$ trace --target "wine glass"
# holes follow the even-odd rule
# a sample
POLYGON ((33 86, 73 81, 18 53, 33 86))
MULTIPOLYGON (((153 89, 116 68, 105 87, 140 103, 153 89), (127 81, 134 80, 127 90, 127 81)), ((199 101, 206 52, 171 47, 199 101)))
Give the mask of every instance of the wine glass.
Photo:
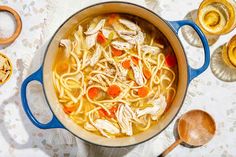
POLYGON ((212 55, 211 60, 211 69, 214 75, 218 78, 223 81, 231 82, 236 81, 236 35, 232 37, 229 42, 221 46, 217 49, 216 49, 212 55))
MULTIPOLYGON (((198 9, 199 10, 194 10, 188 13, 185 18, 186 19, 195 21, 197 25, 201 28, 207 38, 209 45, 213 45, 218 39, 220 35, 226 34, 232 31, 236 26, 236 2, 233 0, 203 0, 198 9)), ((201 41, 195 31, 190 27, 186 27, 182 29, 183 36, 188 43, 193 46, 199 47, 203 47, 201 41)))

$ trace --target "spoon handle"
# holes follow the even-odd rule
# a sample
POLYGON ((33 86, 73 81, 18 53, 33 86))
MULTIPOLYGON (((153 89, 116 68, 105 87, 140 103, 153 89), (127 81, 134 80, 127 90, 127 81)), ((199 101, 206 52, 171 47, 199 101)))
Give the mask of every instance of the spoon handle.
POLYGON ((164 152, 161 152, 163 153, 158 156, 159 157, 164 157, 178 145, 183 141, 181 139, 177 139, 174 143, 167 148, 164 152))

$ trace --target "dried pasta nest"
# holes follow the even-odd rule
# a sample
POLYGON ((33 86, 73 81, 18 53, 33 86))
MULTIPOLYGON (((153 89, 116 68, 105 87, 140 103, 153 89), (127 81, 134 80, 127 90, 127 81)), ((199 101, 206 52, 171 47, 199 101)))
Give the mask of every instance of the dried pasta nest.
POLYGON ((12 65, 8 57, 1 53, 0 54, 0 85, 1 85, 8 81, 10 77, 12 74, 12 65))

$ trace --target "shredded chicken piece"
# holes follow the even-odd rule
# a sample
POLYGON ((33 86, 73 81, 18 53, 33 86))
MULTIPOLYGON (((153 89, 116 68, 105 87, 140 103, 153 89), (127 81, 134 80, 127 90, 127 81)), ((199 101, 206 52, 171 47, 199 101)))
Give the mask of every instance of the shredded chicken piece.
POLYGON ((120 104, 118 108, 118 111, 116 112, 116 116, 119 124, 121 128, 121 132, 126 134, 130 136, 133 135, 132 124, 132 120, 133 118, 134 120, 135 114, 130 107, 127 104, 123 105, 125 104, 120 104))
POLYGON ((139 44, 143 44, 144 42, 144 36, 143 32, 139 31, 138 32, 138 33, 135 37, 135 42, 139 44))
POLYGON ((134 74, 134 77, 137 84, 141 86, 144 85, 144 81, 143 77, 142 70, 141 70, 131 62, 131 66, 133 70, 134 74))
POLYGON ((122 39, 126 40, 127 42, 133 45, 138 44, 142 44, 144 41, 144 36, 142 32, 141 31, 140 27, 134 23, 128 20, 124 19, 119 19, 119 22, 122 24, 116 23, 114 23, 113 26, 114 29, 122 39), (125 29, 122 25, 124 25, 126 27, 130 29, 130 30, 125 29))
POLYGON ((97 35, 99 33, 97 33, 90 35, 86 36, 86 40, 85 38, 86 41, 86 44, 88 49, 92 48, 96 43, 97 35))
POLYGON ((63 39, 60 41, 60 45, 65 47, 66 49, 65 50, 65 54, 67 58, 70 56, 71 50, 71 46, 72 48, 71 43, 72 45, 71 40, 67 39, 63 39))
POLYGON ((132 30, 137 31, 141 30, 139 26, 132 22, 126 19, 119 19, 119 22, 124 25, 128 28, 132 30))
POLYGON ((103 135, 108 136, 106 132, 110 133, 111 134, 119 134, 120 132, 120 130, 109 121, 107 120, 98 119, 94 121, 94 124, 95 126, 103 135))
POLYGON ((102 53, 101 47, 98 45, 97 46, 94 54, 90 60, 90 65, 93 66, 97 63, 102 53))
POLYGON ((110 34, 113 33, 113 38, 111 39, 116 39, 118 37, 117 34, 118 33, 114 33, 116 32, 109 28, 102 28, 102 33, 105 37, 106 38, 108 39, 110 34))
POLYGON ((141 48, 142 51, 150 53, 154 55, 160 53, 161 51, 162 50, 158 47, 146 45, 142 45, 141 48))
POLYGON ((136 38, 135 37, 137 36, 133 36, 127 35, 119 34, 120 37, 125 40, 131 44, 134 44, 132 45, 136 44, 136 38))
POLYGON ((123 68, 123 66, 119 63, 117 66, 119 70, 120 71, 119 76, 121 79, 122 80, 126 80, 126 75, 127 77, 128 70, 123 68))
POLYGON ((125 40, 131 44, 135 45, 136 44, 143 44, 144 40, 144 36, 142 32, 140 30, 137 35, 134 36, 130 35, 119 34, 120 37, 125 40))
POLYGON ((126 42, 118 41, 112 41, 111 44, 113 47, 119 50, 128 50, 132 48, 134 46, 126 42))
MULTIPOLYGON (((112 24, 113 29, 119 34, 122 31, 126 32, 126 31, 131 31, 124 28, 123 25, 117 22, 115 22, 112 24)), ((137 33, 135 31, 132 32, 137 33)), ((132 31, 132 30, 131 30, 132 31)))
POLYGON ((96 33, 103 27, 105 23, 105 19, 103 19, 99 21, 97 25, 93 28, 92 28, 91 24, 90 26, 86 32, 83 32, 87 35, 91 35, 96 33))
POLYGON ((84 125, 84 128, 87 130, 92 131, 96 131, 97 130, 93 125, 88 122, 87 121, 84 125))
POLYGON ((137 35, 137 32, 136 31, 128 30, 117 30, 117 33, 120 35, 129 35, 127 36, 131 35, 132 36, 137 35))
POLYGON ((155 120, 163 114, 167 105, 165 98, 162 94, 160 97, 160 98, 154 100, 150 103, 154 106, 152 107, 148 107, 142 110, 138 109, 136 111, 137 117, 140 117, 146 114, 150 114, 151 115, 153 120, 155 120))

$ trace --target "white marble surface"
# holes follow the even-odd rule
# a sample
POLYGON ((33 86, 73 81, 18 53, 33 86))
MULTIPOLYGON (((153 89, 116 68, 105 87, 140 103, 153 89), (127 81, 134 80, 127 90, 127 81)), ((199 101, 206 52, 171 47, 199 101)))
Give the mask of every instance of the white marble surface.
MULTIPOLYGON (((0 87, 0 157, 22 157, 29 156, 40 157, 59 156, 72 157, 76 156, 81 157, 107 157, 114 156, 137 157, 148 156, 152 157, 156 156, 166 148, 174 141, 173 130, 175 121, 164 131, 159 135, 146 143, 133 147, 118 149, 103 148, 85 143, 73 137, 66 131, 62 131, 57 129, 47 130, 42 130, 37 128, 31 123, 22 109, 19 90, 22 82, 27 76, 38 68, 42 61, 42 57, 48 41, 56 29, 65 19, 76 11, 92 3, 100 2, 100 0, 93 1, 83 0, 43 0, 39 1, 29 0, 0 0, 0 4, 8 5, 16 9, 22 17, 23 25, 22 31, 18 39, 12 44, 5 48, 1 48, 0 51, 8 56, 12 61, 14 68, 13 74, 10 81, 0 87)), ((191 82, 183 107, 178 115, 176 119, 183 113, 192 109, 203 109, 210 113, 216 120, 217 127, 217 131, 216 135, 211 142, 204 146, 196 148, 187 148, 180 145, 168 155, 172 157, 178 156, 187 157, 236 157, 236 82, 230 83, 223 82, 215 78, 209 67, 204 73, 191 82)), ((141 0, 132 1, 144 5, 153 10, 166 20, 181 20, 190 11, 197 8, 202 0, 160 0, 156 2, 153 0, 146 0, 146 4, 141 0)), ((50 119, 50 112, 44 99, 41 87, 38 83, 33 82, 29 88, 29 102, 36 116, 42 121, 46 121, 50 119)), ((190 46, 182 39, 190 64, 195 67, 201 65, 203 59, 202 50, 190 46)), ((229 34, 220 37, 216 44, 211 47, 211 54, 218 47, 229 40, 236 32, 235 30, 229 34)))

